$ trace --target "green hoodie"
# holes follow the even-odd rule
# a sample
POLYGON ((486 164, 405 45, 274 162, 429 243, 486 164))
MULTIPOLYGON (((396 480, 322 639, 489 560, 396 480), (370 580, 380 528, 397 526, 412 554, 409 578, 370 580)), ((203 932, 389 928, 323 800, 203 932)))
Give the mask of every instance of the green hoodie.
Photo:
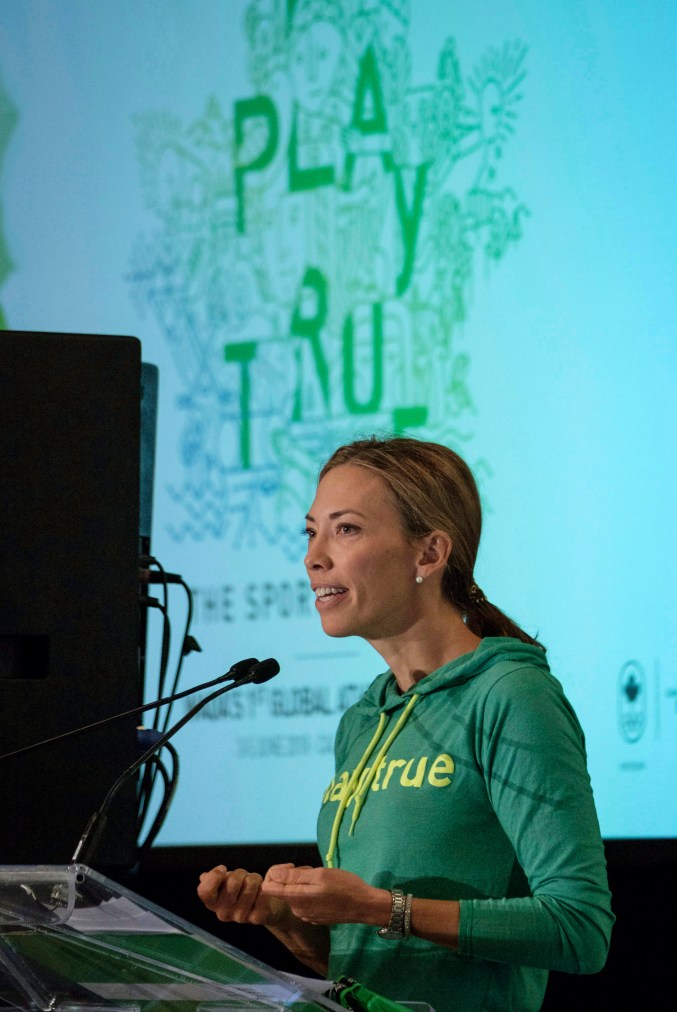
POLYGON ((393 999, 427 1001, 438 1012, 483 1010, 540 1009, 550 969, 582 973, 597 972, 605 962, 613 920, 603 850, 586 763, 584 740, 579 723, 559 684, 549 671, 543 650, 510 638, 486 638, 477 648, 425 677, 401 695, 390 670, 377 677, 363 697, 343 715, 336 738, 336 774, 324 795, 318 822, 318 840, 327 866, 348 869, 379 888, 399 887, 419 898, 460 900, 460 939, 458 953, 415 937, 398 943, 381 939, 372 926, 340 923, 331 929, 330 979, 346 975, 393 999))

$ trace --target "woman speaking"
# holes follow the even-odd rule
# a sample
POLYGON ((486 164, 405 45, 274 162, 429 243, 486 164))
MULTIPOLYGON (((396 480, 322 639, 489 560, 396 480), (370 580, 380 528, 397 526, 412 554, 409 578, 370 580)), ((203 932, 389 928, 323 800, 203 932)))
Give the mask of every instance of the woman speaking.
POLYGON ((578 973, 596 973, 605 963, 613 921, 603 848, 588 774, 582 730, 562 688, 550 672, 543 647, 488 600, 473 578, 481 528, 480 499, 471 471, 458 455, 444 446, 408 438, 368 439, 340 447, 325 465, 307 519, 308 550, 305 564, 324 631, 332 637, 363 636, 388 665, 358 702, 345 712, 337 731, 335 776, 323 796, 317 825, 323 868, 276 865, 262 876, 221 866, 202 874, 198 894, 219 919, 265 925, 305 964, 333 980, 346 975, 395 1000, 426 1001, 438 1012, 498 1009, 538 1010, 542 1005, 549 969, 578 973))

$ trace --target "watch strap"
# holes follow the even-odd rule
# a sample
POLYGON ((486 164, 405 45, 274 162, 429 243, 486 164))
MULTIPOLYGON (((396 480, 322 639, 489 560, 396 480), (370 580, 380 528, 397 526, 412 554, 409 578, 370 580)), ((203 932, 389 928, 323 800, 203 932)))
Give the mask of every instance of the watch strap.
POLYGON ((405 895, 401 889, 394 887, 391 891, 392 899, 390 921, 386 927, 378 929, 377 933, 382 939, 390 940, 407 939, 411 934, 411 912, 412 894, 405 895))

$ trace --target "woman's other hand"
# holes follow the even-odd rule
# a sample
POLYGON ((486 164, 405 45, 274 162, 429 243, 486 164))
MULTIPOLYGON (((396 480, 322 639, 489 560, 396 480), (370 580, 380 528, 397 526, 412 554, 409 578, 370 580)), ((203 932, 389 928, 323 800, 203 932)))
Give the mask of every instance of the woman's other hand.
POLYGON ((199 897, 207 908, 215 913, 216 917, 223 922, 231 921, 272 927, 281 923, 289 913, 289 906, 282 899, 262 892, 263 879, 261 875, 240 869, 229 871, 223 864, 201 874, 197 892, 199 897))
POLYGON ((296 917, 309 924, 324 925, 343 923, 388 924, 391 908, 391 895, 389 891, 370 886, 356 874, 340 869, 315 868, 281 863, 269 869, 261 886, 261 893, 272 901, 284 903, 296 917))
MULTIPOLYGON (((329 947, 329 933, 325 927, 317 927, 308 919, 295 917, 286 898, 264 890, 261 875, 240 869, 229 871, 223 864, 201 875, 197 893, 207 908, 215 913, 219 920, 265 926, 304 964, 323 976, 327 974, 329 947)), ((274 869, 280 875, 284 869, 294 871, 294 865, 276 865, 267 873, 266 881, 274 869)))

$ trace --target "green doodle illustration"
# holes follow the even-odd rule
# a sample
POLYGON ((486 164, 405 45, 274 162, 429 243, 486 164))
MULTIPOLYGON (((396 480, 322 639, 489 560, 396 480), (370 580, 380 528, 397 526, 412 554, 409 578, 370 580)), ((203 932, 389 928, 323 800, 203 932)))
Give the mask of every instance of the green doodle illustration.
POLYGON ((226 538, 235 546, 275 542, 295 558, 301 549, 297 525, 311 497, 318 464, 341 441, 370 432, 405 432, 461 447, 471 459, 475 408, 470 387, 471 355, 461 344, 478 263, 498 263, 519 239, 527 209, 501 175, 503 152, 514 136, 525 73, 526 47, 517 42, 488 48, 469 73, 464 73, 453 36, 443 41, 429 85, 412 82, 409 5, 402 0, 337 4, 322 0, 252 0, 242 23, 251 91, 226 108, 215 94, 207 98, 203 114, 187 125, 167 111, 142 112, 135 120, 142 187, 155 227, 139 237, 132 255, 131 286, 139 307, 157 319, 184 387, 178 405, 184 420, 178 449, 183 478, 169 490, 177 508, 167 530, 174 539, 226 538))

